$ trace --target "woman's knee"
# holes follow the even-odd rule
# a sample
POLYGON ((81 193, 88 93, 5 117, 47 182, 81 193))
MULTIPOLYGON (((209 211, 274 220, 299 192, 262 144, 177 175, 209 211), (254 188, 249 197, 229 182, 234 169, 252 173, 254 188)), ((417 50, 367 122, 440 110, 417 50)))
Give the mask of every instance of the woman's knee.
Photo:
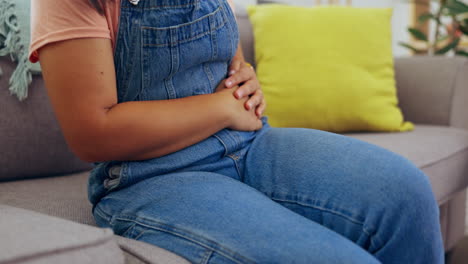
POLYGON ((403 157, 388 151, 383 151, 376 164, 379 164, 375 168, 375 176, 378 180, 373 180, 375 187, 372 191, 372 196, 371 201, 376 204, 379 211, 383 210, 383 214, 391 219, 394 224, 401 223, 405 225, 412 225, 425 222, 429 219, 436 219, 435 215, 438 215, 438 208, 429 179, 421 170, 408 160, 403 157))

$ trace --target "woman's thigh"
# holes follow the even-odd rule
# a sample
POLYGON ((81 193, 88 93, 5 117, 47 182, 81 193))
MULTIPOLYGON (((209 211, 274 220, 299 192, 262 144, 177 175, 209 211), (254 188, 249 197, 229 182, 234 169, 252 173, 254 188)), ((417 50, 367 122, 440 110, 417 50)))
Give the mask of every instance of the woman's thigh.
POLYGON ((183 257, 194 263, 378 263, 376 259, 349 240, 326 228, 280 205, 250 186, 226 176, 207 172, 183 172, 154 177, 118 191, 109 194, 98 203, 94 212, 98 225, 111 228, 118 234, 162 247, 183 257))
POLYGON ((258 190, 285 207, 345 236, 381 259, 391 263, 392 251, 396 254, 400 253, 400 260, 404 260, 407 254, 429 254, 431 260, 440 260, 441 250, 440 228, 438 222, 438 209, 427 177, 405 158, 379 147, 348 137, 316 130, 287 128, 272 128, 254 140, 245 159, 242 181, 258 190), (396 251, 404 248, 416 250, 412 252, 396 251), (419 243, 419 252, 412 243, 419 243))

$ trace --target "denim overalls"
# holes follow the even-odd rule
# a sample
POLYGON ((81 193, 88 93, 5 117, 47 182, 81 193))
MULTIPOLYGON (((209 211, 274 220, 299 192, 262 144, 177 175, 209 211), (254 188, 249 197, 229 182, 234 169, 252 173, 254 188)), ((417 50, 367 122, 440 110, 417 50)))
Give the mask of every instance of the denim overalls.
MULTIPOLYGON (((118 38, 114 59, 117 79, 118 99, 119 103, 129 101, 162 100, 181 98, 196 95, 213 93, 218 84, 227 77, 228 68, 237 49, 239 41, 239 35, 235 18, 226 0, 157 0, 143 0, 136 6, 126 1, 122 1, 118 38)), ((146 178, 148 173, 163 174, 182 169, 193 162, 194 156, 198 156, 200 148, 208 148, 213 152, 223 151, 225 155, 235 160, 240 158, 240 150, 249 144, 258 132, 246 132, 223 129, 211 137, 175 155, 171 155, 171 159, 183 160, 183 162, 169 162, 168 158, 148 160, 143 163, 129 162, 100 163, 96 170, 111 168, 119 174, 119 169, 124 171, 114 179, 98 179, 90 185, 90 199, 94 205, 105 192, 116 187, 121 188, 146 178), (133 172, 132 179, 128 179, 128 169, 133 172), (145 170, 145 175, 139 174, 142 166, 145 170), (146 171, 151 167, 158 171, 146 171), (167 165, 162 169, 162 163, 167 165)), ((264 117, 264 131, 269 128, 264 117)))
MULTIPOLYGON (((443 263, 443 250, 438 219, 438 209, 427 177, 406 159, 376 146, 343 136, 309 129, 271 128, 264 117, 262 130, 254 132, 244 132, 225 129, 194 145, 163 157, 139 161, 112 161, 97 163, 90 176, 88 192, 98 226, 112 228, 116 234, 149 243, 171 251, 194 263, 380 263, 443 263)), ((227 77, 227 71, 238 45, 239 35, 235 18, 226 0, 141 0, 136 6, 126 0, 122 0, 118 39, 114 57, 117 81, 118 101, 164 100, 213 93, 218 84, 227 77)))

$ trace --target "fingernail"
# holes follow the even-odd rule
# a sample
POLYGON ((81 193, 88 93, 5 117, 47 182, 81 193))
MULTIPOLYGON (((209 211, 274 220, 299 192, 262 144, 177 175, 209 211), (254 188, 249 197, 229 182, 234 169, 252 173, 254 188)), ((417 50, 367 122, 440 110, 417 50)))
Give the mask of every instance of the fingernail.
POLYGON ((230 86, 232 83, 232 81, 228 81, 227 80, 226 85, 230 86))
POLYGON ((238 99, 242 98, 242 93, 238 92, 237 94, 236 92, 236 95, 238 99))
POLYGON ((231 70, 229 73, 229 75, 233 75, 236 71, 235 70, 231 70))

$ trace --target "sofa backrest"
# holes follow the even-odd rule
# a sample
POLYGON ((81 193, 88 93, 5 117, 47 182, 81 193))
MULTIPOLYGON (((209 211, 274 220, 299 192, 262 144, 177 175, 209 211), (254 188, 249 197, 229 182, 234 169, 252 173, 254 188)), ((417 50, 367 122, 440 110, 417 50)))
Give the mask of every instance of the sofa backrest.
POLYGON ((246 61, 255 66, 254 40, 252 26, 250 21, 245 6, 236 5, 236 18, 239 30, 242 48, 246 61))
POLYGON ((9 56, 0 57, 0 67, 4 73, 0 76, 0 181, 51 176, 61 175, 70 173, 86 171, 92 168, 91 164, 82 161, 73 154, 67 145, 54 114, 47 95, 42 76, 33 76, 33 81, 29 89, 28 98, 21 102, 16 97, 9 94, 8 85, 11 74, 16 66, 16 63, 11 62, 9 56))

